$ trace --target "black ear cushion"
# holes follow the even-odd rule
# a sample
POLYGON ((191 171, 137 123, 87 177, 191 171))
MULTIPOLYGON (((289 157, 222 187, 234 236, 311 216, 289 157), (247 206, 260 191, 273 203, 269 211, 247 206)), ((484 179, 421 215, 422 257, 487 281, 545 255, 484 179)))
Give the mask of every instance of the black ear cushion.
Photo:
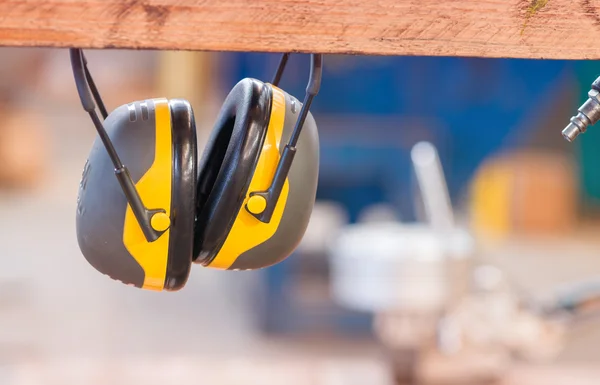
POLYGON ((192 108, 188 101, 180 99, 173 99, 169 101, 171 113, 172 129, 172 164, 171 219, 169 246, 169 255, 165 283, 165 290, 180 290, 188 280, 192 262, 193 250, 193 232, 195 216, 195 193, 197 178, 197 142, 195 122, 192 108))
POLYGON ((254 79, 244 79, 233 88, 227 97, 218 116, 200 163, 196 198, 197 202, 194 252, 196 262, 207 264, 213 259, 225 240, 243 202, 257 162, 265 137, 270 117, 272 93, 271 86, 254 79))

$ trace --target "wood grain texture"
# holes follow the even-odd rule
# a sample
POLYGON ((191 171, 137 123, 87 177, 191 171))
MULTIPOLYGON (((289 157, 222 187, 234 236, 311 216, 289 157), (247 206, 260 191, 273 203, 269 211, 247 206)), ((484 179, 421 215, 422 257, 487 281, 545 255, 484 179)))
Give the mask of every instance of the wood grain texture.
POLYGON ((38 46, 100 48, 163 49, 221 51, 310 52, 349 54, 502 57, 559 59, 600 59, 600 0, 0 0, 0 46, 38 46))

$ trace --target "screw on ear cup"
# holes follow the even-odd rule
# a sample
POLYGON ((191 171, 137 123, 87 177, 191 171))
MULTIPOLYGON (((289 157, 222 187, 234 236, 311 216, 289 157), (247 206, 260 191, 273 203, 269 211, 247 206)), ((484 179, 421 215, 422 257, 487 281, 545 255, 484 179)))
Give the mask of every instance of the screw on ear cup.
POLYGON ((225 240, 242 205, 263 144, 269 120, 272 95, 271 86, 254 79, 242 79, 231 91, 227 97, 218 116, 212 133, 206 146, 199 169, 197 196, 197 217, 195 230, 194 249, 195 262, 206 265, 212 260, 225 240))
MULTIPOLYGON (((264 268, 280 262, 289 256, 299 244, 306 232, 315 201, 319 174, 319 141, 317 125, 310 111, 306 119, 296 147, 296 154, 288 175, 289 189, 285 207, 278 227, 274 234, 264 242, 253 248, 242 253, 229 268, 243 270, 264 268)), ((286 109, 282 139, 282 144, 288 142, 298 118, 302 103, 292 96, 284 92, 286 105, 286 109)))

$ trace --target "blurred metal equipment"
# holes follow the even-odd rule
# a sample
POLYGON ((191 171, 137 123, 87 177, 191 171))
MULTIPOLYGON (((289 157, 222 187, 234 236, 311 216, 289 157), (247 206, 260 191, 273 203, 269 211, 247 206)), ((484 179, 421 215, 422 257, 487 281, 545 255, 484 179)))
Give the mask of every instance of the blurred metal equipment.
POLYGON ((430 143, 422 142, 415 145, 411 153, 429 224, 408 225, 390 221, 354 225, 346 227, 335 241, 332 251, 333 292, 337 299, 348 306, 365 311, 386 311, 391 308, 402 311, 432 314, 443 311, 445 307, 464 296, 474 248, 473 240, 466 231, 456 228, 444 178, 436 149, 430 143))
POLYGON ((374 331, 388 355, 397 382, 403 384, 481 384, 500 380, 515 356, 531 359, 553 358, 560 350, 565 327, 559 318, 551 318, 534 307, 523 307, 522 300, 514 291, 498 268, 477 262, 477 245, 468 231, 456 225, 436 149, 430 143, 417 143, 411 154, 428 221, 427 224, 404 224, 392 221, 373 222, 346 226, 332 242, 330 249, 330 259, 333 297, 345 307, 375 313, 374 331))
POLYGON ((415 170, 423 198, 425 206, 426 215, 434 229, 442 231, 454 229, 454 221, 452 208, 447 186, 438 154, 434 146, 427 142, 420 142, 415 145, 411 152, 411 157, 415 170))
POLYGON ((600 119, 600 76, 593 83, 589 92, 587 101, 580 107, 576 116, 572 117, 569 124, 562 132, 565 139, 571 142, 579 135, 585 132, 589 126, 595 125, 600 119))

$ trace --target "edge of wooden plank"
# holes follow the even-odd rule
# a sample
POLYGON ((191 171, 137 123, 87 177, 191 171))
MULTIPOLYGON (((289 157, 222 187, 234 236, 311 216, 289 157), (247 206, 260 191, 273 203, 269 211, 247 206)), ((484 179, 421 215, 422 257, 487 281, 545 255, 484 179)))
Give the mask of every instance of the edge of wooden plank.
POLYGON ((98 49, 140 49, 268 52, 317 52, 327 54, 394 55, 417 56, 458 56, 504 58, 567 59, 600 59, 600 0, 335 0, 125 0, 5 0, 0 3, 0 46, 45 47, 75 47, 98 49))

